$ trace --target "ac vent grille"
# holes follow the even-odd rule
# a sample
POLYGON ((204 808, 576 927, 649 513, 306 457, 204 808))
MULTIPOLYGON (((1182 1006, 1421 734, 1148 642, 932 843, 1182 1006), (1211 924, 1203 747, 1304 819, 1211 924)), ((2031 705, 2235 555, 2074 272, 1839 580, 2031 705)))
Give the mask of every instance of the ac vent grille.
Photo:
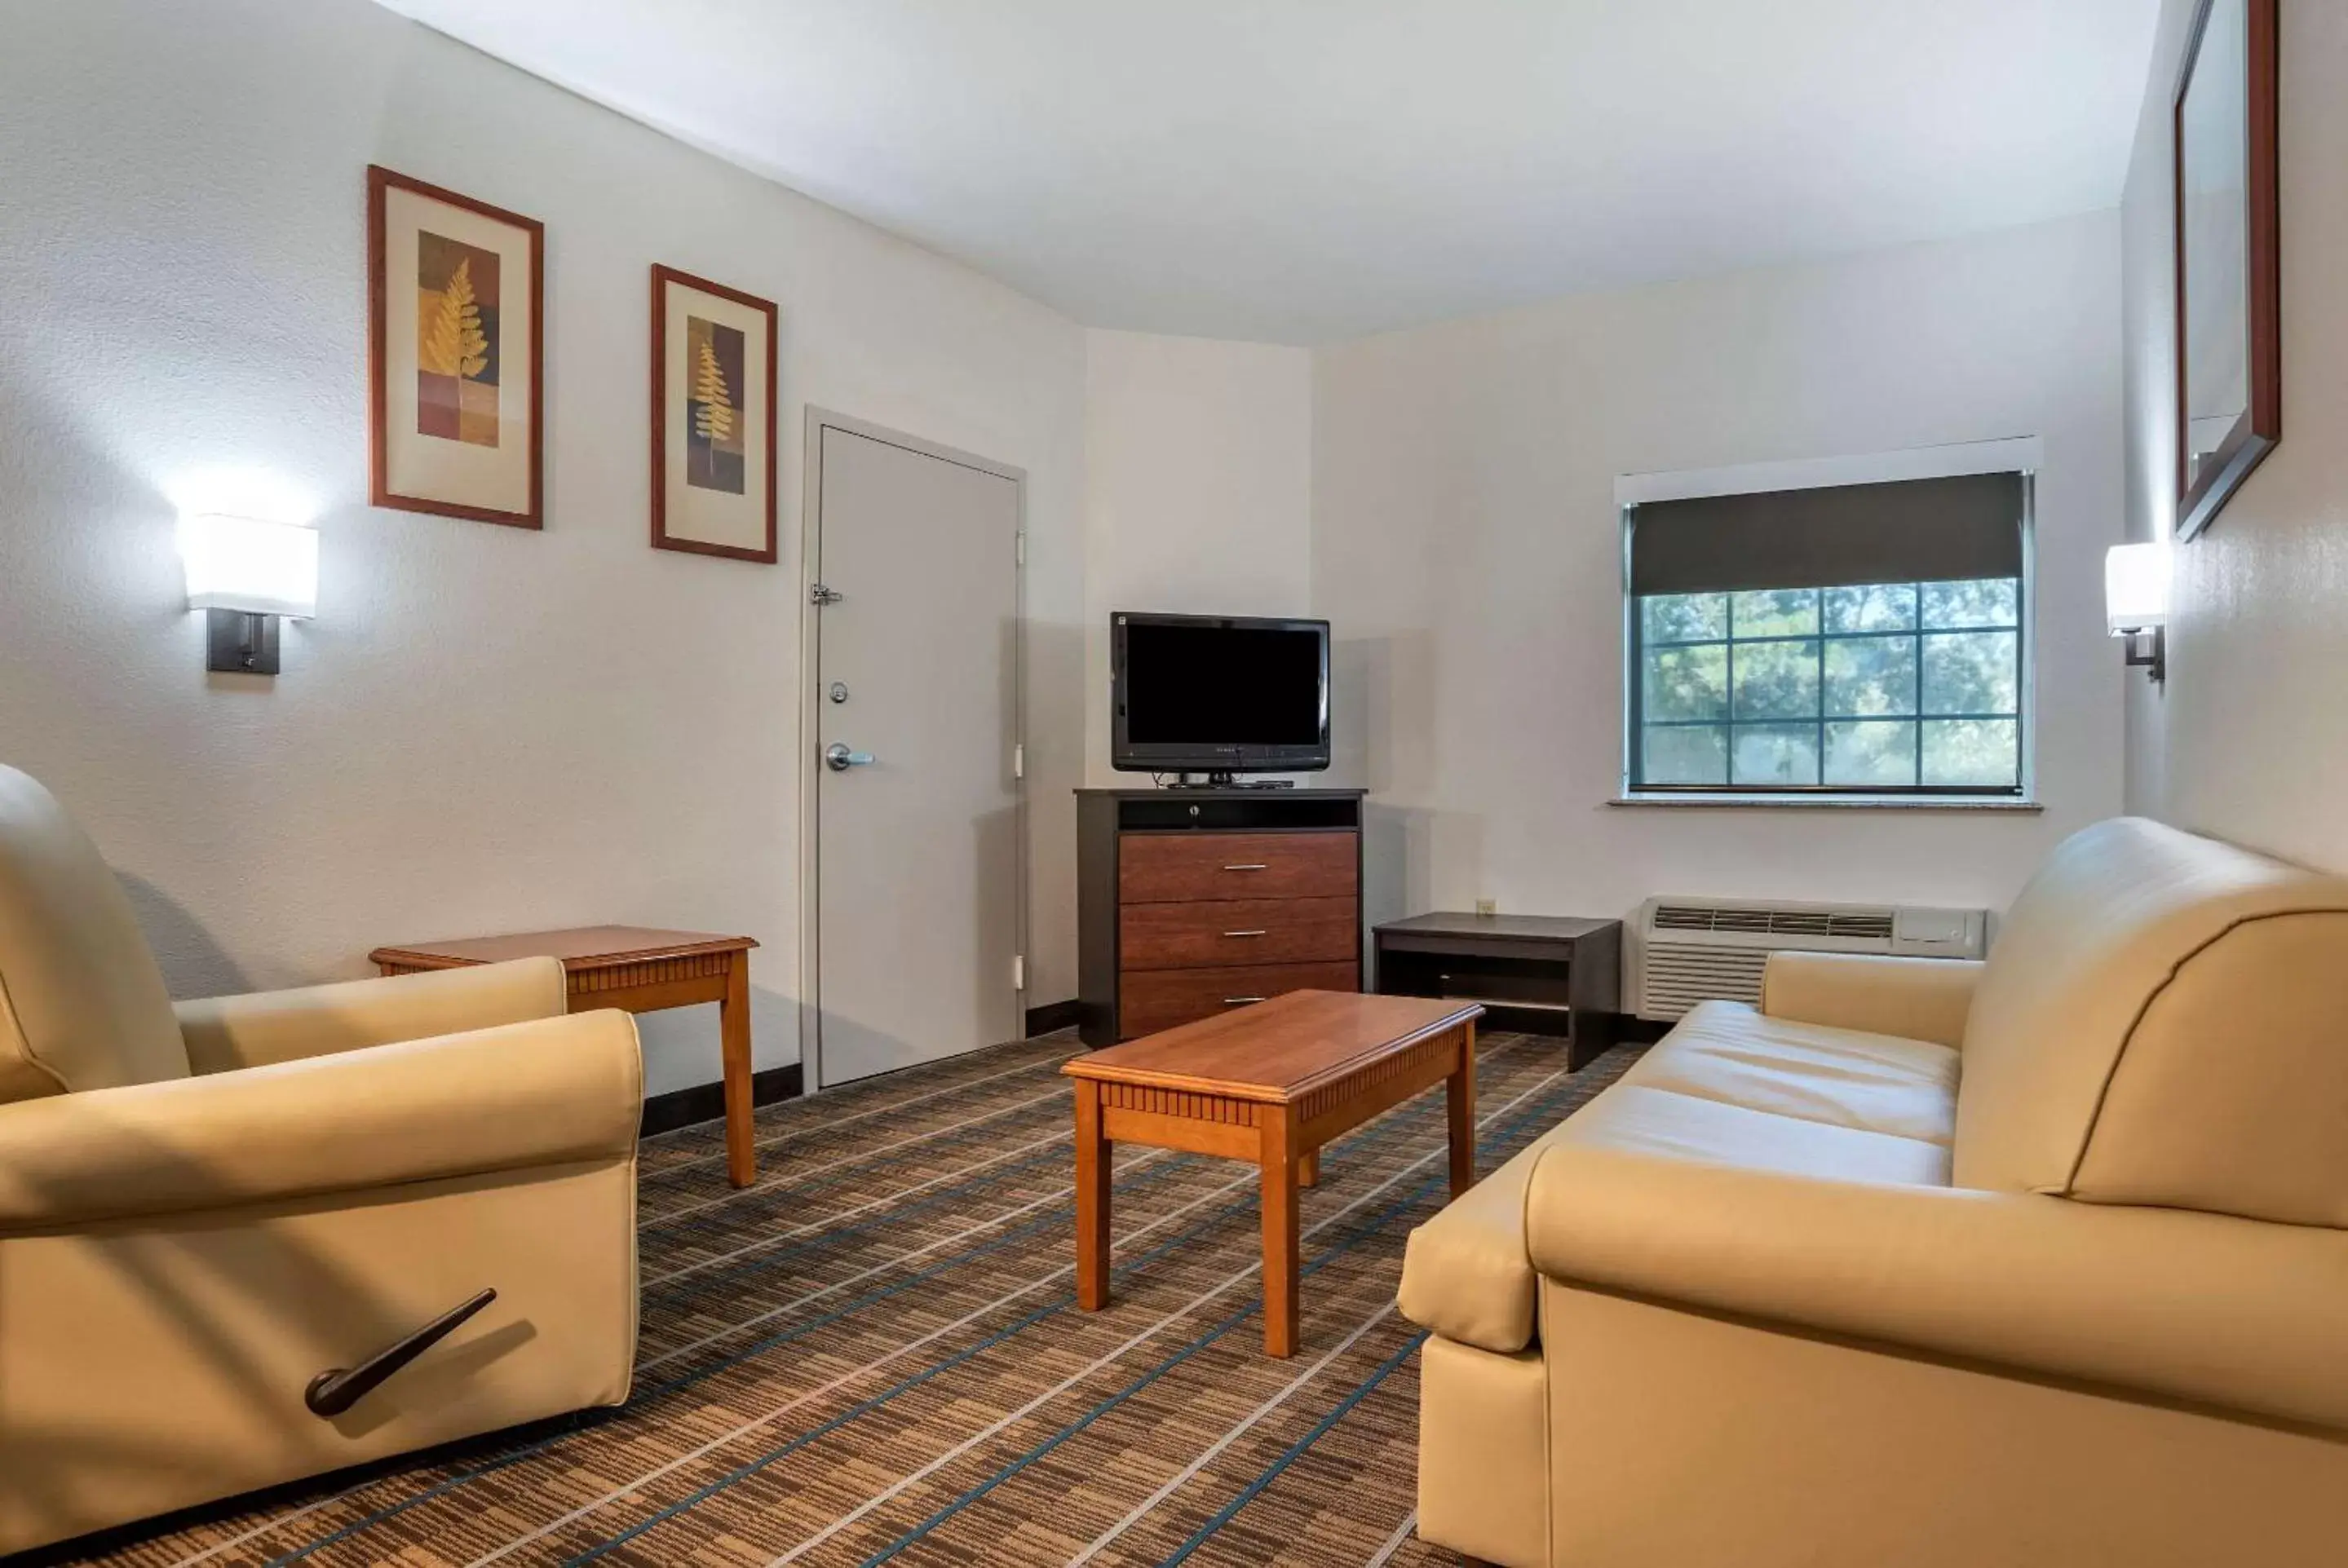
POLYGON ((1833 910, 1812 908, 1660 904, 1654 908, 1653 929, 1842 938, 1859 939, 1888 939, 1893 935, 1895 913, 1890 909, 1833 910))
POLYGON ((1768 951, 1761 948, 1720 948, 1656 941, 1646 950, 1645 1007, 1656 1016, 1678 1017, 1705 999, 1725 999, 1758 1004, 1768 951))

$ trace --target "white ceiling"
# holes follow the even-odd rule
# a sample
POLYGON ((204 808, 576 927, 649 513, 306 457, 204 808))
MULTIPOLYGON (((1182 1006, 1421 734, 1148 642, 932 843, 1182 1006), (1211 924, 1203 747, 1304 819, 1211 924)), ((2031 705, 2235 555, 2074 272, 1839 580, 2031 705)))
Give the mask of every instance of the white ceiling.
POLYGON ((2158 0, 383 0, 499 57, 985 271, 1090 324, 1292 343, 1320 342, 1581 291, 1736 269, 2040 220, 2116 204, 2144 83, 2158 0))

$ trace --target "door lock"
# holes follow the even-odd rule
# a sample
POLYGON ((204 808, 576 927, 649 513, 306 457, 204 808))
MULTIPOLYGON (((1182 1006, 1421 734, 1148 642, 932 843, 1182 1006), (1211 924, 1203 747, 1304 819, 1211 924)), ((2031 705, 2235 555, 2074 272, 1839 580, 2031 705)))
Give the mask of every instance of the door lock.
POLYGON ((845 703, 849 700, 850 694, 849 689, 843 682, 836 681, 830 683, 828 695, 830 702, 836 704, 845 703))
POLYGON ((844 600, 844 594, 821 582, 811 584, 809 590, 809 602, 815 606, 821 607, 838 604, 844 600))
POLYGON ((843 743, 835 742, 826 748, 823 756, 826 764, 831 771, 843 772, 852 767, 873 764, 875 759, 871 753, 853 751, 843 743))

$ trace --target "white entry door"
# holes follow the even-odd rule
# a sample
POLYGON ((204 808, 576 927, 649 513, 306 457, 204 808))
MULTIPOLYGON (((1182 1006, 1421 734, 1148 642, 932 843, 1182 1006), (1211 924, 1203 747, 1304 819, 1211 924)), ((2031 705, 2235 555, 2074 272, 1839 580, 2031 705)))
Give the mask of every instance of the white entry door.
POLYGON ((1021 1037, 1023 1019, 1014 968, 1020 950, 1025 852, 1019 760, 1022 482, 1018 471, 819 413, 808 420, 814 506, 808 553, 816 581, 816 888, 814 1086, 832 1085, 1021 1037))

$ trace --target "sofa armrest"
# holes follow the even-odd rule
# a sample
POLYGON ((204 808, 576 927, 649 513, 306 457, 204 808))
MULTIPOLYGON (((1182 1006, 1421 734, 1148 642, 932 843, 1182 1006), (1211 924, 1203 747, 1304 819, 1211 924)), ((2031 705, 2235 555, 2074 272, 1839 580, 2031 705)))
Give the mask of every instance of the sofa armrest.
POLYGON ((0 1232, 70 1228, 112 1220, 278 1202, 558 1164, 632 1158, 642 1112, 641 1067, 633 1020, 624 1012, 599 1011, 228 1072, 0 1104, 0 1232))
POLYGON ((491 964, 176 1003, 175 1009, 192 1069, 201 1075, 562 1015, 567 1004, 565 973, 559 959, 532 958, 491 964))
POLYGON ((1770 954, 1765 968, 1761 1010, 1766 1016, 1812 1024, 1931 1041, 1952 1048, 1961 1046, 1973 991, 1984 965, 1974 960, 1780 951, 1770 954))
POLYGON ((1553 1280, 1859 1339, 1903 1352, 1956 1358, 2342 1430, 2348 1422, 2348 1233, 2185 1211, 2093 1204, 2038 1194, 1838 1182, 1562 1143, 1543 1155, 1528 1198, 1528 1246, 1535 1267, 1553 1280))
POLYGON ((1408 1235, 1397 1297, 1398 1310, 1411 1321, 1453 1341, 1503 1355, 1523 1351, 1534 1341, 1538 1279, 1525 1248, 1525 1206, 1530 1181, 1544 1151, 1565 1135, 1567 1122, 1560 1122, 1408 1235))

